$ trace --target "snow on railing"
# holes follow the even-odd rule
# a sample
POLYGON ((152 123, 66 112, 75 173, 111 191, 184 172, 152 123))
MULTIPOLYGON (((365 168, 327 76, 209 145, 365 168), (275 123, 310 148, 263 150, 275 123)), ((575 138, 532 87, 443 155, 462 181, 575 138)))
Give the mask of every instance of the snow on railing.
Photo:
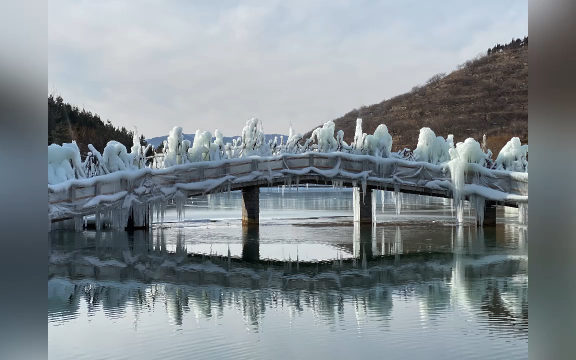
MULTIPOLYGON (((126 173, 150 170, 168 169, 194 163, 221 165, 223 160, 228 160, 259 157, 263 159, 280 158, 285 161, 284 156, 314 153, 337 156, 340 160, 344 157, 370 156, 378 168, 379 159, 389 159, 395 163, 414 164, 418 168, 425 164, 448 174, 458 221, 463 221, 463 197, 469 195, 465 190, 466 184, 476 184, 474 202, 479 204, 483 198, 503 197, 488 191, 509 192, 512 186, 495 183, 496 189, 490 187, 485 178, 499 178, 494 174, 504 171, 511 174, 507 178, 508 183, 512 177, 527 182, 527 145, 521 145, 519 138, 514 138, 502 149, 495 162, 491 158, 492 152, 471 138, 455 145, 451 134, 445 140, 428 128, 421 128, 416 150, 405 149, 395 153, 391 152, 392 138, 385 125, 379 125, 372 136, 362 132, 362 120, 358 119, 353 143, 347 144, 343 139, 345 134, 340 130, 335 134, 335 125, 331 120, 313 131, 311 137, 302 143, 302 135, 294 132, 291 125, 287 141, 282 137, 266 142, 261 120, 249 119, 242 131, 242 135, 229 143, 224 144, 222 134, 216 129, 214 138, 209 131, 197 131, 193 144, 183 138, 181 127, 174 127, 164 143, 163 152, 152 156, 145 156, 151 146, 141 146, 136 130, 134 134, 133 145, 128 153, 125 146, 115 141, 110 141, 101 153, 90 144, 90 151, 82 162, 77 143, 59 145, 53 144, 48 147, 48 183, 54 190, 56 185, 71 181, 106 176, 116 172, 126 173), (478 178, 480 173, 485 175, 482 179, 478 178), (476 177, 470 181, 469 176, 476 177), (511 175, 520 172, 524 174, 511 175)), ((446 187, 445 180, 435 180, 425 185, 431 188, 446 187)), ((521 220, 527 219, 527 198, 523 200, 521 220)), ((394 180, 400 185, 403 181, 400 174, 393 175, 394 180)), ((109 192, 130 191, 129 186, 109 192)), ((229 173, 214 175, 225 180, 229 173)), ((479 218, 483 216, 483 207, 478 206, 479 218)), ((202 176, 194 179, 190 178, 184 181, 202 181, 202 176)), ((88 190, 94 196, 99 195, 98 190, 88 190)), ((325 177, 330 177, 332 173, 327 170, 325 177)), ((290 176, 298 173, 284 172, 290 176)), ((195 168, 202 172, 205 167, 195 168)), ((348 176, 355 175, 347 171, 348 176)))
POLYGON ((343 139, 345 134, 340 130, 335 135, 335 125, 331 120, 313 131, 311 137, 301 144, 302 134, 295 134, 291 126, 286 144, 283 138, 266 141, 261 121, 257 119, 249 119, 240 136, 229 143, 223 144, 223 135, 216 129, 214 138, 209 131, 201 132, 197 130, 193 145, 183 138, 182 127, 174 127, 164 143, 163 153, 147 157, 145 155, 151 146, 141 147, 137 131, 134 132, 133 145, 128 153, 124 145, 113 140, 106 145, 102 154, 91 145, 88 145, 90 151, 82 162, 78 147, 75 143, 59 145, 53 144, 49 146, 48 155, 49 172, 47 184, 55 184, 72 179, 88 178, 120 171, 131 171, 144 168, 162 169, 181 164, 256 156, 271 156, 285 154, 299 154, 311 151, 323 153, 338 152, 387 158, 394 158, 438 164, 447 164, 459 158, 462 163, 475 163, 487 168, 527 173, 528 165, 527 157, 528 145, 521 145, 519 138, 512 138, 504 147, 494 162, 491 158, 491 150, 483 150, 480 144, 471 138, 455 145, 451 134, 445 139, 437 135, 429 128, 421 128, 416 149, 412 153, 408 148, 392 154, 392 138, 385 125, 379 125, 372 136, 362 132, 362 120, 358 118, 354 140, 349 146, 343 139))

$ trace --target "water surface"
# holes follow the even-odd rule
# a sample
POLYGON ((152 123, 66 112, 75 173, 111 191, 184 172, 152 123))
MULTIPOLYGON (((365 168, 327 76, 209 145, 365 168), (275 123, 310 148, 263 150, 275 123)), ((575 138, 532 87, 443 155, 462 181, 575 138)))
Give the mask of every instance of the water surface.
POLYGON ((401 215, 396 215, 392 194, 386 194, 384 207, 378 197, 376 226, 358 227, 352 223, 352 194, 350 190, 310 189, 273 189, 261 192, 260 229, 247 231, 241 227, 241 196, 237 192, 190 199, 184 221, 178 221, 174 208, 167 211, 164 224, 155 224, 150 232, 83 231, 58 230, 50 233, 48 296, 49 358, 60 359, 319 358, 345 359, 372 356, 400 359, 527 359, 528 312, 527 227, 518 225, 516 209, 498 210, 498 226, 477 229, 470 217, 464 226, 455 226, 449 201, 419 196, 403 196, 401 215))

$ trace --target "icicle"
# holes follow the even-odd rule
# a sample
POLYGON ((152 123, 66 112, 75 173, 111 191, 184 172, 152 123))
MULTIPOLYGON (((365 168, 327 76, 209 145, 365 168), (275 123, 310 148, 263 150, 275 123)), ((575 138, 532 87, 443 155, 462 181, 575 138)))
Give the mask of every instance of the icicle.
POLYGON ((281 189, 282 191, 282 197, 284 197, 285 187, 285 185, 282 185, 281 189))
POLYGON ((75 231, 82 231, 85 222, 83 218, 83 216, 79 215, 75 216, 74 217, 75 231))
POLYGON ((371 236, 372 236, 371 240, 372 246, 372 254, 373 256, 377 254, 377 223, 374 221, 372 224, 372 232, 371 236))
POLYGON ((95 222, 96 230, 101 230, 102 226, 101 221, 101 215, 99 209, 100 208, 97 208, 95 214, 95 222))
POLYGON ((528 203, 523 202, 519 202, 518 204, 519 224, 524 225, 526 225, 528 222, 528 203))
POLYGON ((362 180, 361 184, 362 186, 362 193, 363 195, 362 200, 363 204, 364 202, 366 191, 367 186, 366 177, 363 177, 362 180))
POLYGON ((379 190, 381 199, 381 209, 382 213, 384 213, 385 203, 385 191, 383 190, 379 190))
POLYGON ((395 254, 401 254, 402 252, 402 244, 401 231, 399 226, 396 227, 395 242, 395 254))
POLYGON ((385 232, 383 227, 382 229, 382 242, 381 255, 385 255, 385 232))
POLYGON ((161 200, 158 200, 155 204, 156 217, 156 221, 161 223, 163 220, 163 216, 161 216, 162 209, 161 208, 161 200))
POLYGON ((108 213, 108 216, 110 220, 111 226, 114 230, 124 230, 127 224, 128 217, 128 213, 129 209, 125 209, 122 207, 117 207, 119 208, 110 209, 108 213))
POLYGON ((481 196, 473 195, 469 196, 471 208, 473 206, 475 210, 476 214, 476 220, 478 225, 482 225, 484 223, 485 203, 485 199, 481 196))
POLYGON ((376 222, 376 205, 377 199, 376 192, 374 189, 371 194, 372 204, 372 223, 375 224, 376 222))
POLYGON ((161 200, 159 204, 159 215, 160 223, 163 224, 166 210, 167 203, 166 200, 161 200))
POLYGON ((132 212, 133 216, 134 226, 139 227, 145 226, 146 221, 147 209, 147 205, 143 205, 133 204, 132 212))
POLYGON ((359 222, 360 220, 360 190, 358 187, 354 187, 353 190, 353 204, 354 222, 359 222))
POLYGON ((174 201, 176 205, 177 214, 178 218, 178 221, 182 221, 184 219, 185 215, 185 206, 187 198, 179 189, 174 195, 174 201))
POLYGON ((401 194, 399 184, 395 184, 394 187, 394 195, 395 205, 396 215, 400 215, 401 210, 402 202, 401 194))

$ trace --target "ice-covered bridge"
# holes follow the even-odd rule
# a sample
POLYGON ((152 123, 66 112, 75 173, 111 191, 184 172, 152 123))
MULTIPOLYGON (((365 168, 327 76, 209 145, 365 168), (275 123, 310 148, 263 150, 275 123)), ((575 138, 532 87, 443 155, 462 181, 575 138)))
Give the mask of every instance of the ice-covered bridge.
POLYGON ((302 137, 291 133, 287 143, 264 143, 260 124, 252 118, 244 129, 242 138, 232 144, 219 144, 218 139, 223 137, 218 132, 214 142, 210 133, 197 133, 193 146, 182 141, 181 128, 174 128, 165 144, 165 153, 146 160, 145 151, 136 140, 130 154, 120 143, 110 142, 102 155, 94 149, 82 163, 76 144, 49 145, 49 183, 48 187, 49 223, 74 218, 77 228, 82 228, 85 216, 96 215, 96 227, 100 228, 102 215, 109 217, 114 227, 123 229, 127 226, 147 227, 154 215, 162 222, 167 203, 174 203, 181 215, 188 197, 213 193, 241 190, 243 199, 242 225, 250 226, 259 224, 259 187, 294 186, 310 183, 354 188, 354 220, 363 223, 372 223, 374 216, 377 190, 384 190, 454 199, 458 221, 462 221, 462 200, 469 200, 476 210, 478 225, 496 224, 495 206, 520 207, 521 221, 526 221, 528 196, 527 149, 512 140, 493 163, 490 151, 485 152, 472 138, 454 146, 450 136, 446 139, 436 137, 430 129, 422 129, 417 148, 411 156, 390 152, 391 138, 385 127, 380 126, 373 135, 362 134, 360 120, 354 144, 345 144, 341 131, 334 139, 333 123, 329 122, 315 132, 313 138, 318 144, 298 142, 302 137))

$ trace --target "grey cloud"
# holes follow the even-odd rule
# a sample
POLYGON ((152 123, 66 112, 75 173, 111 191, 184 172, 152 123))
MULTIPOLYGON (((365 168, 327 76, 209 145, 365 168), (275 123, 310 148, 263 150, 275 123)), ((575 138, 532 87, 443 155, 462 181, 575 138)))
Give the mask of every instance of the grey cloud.
POLYGON ((49 2, 49 87, 54 86, 68 102, 81 105, 120 126, 138 126, 139 131, 149 137, 167 134, 172 126, 181 125, 187 133, 218 128, 226 135, 238 135, 249 117, 262 118, 266 132, 286 133, 291 120, 296 131, 302 132, 360 106, 374 103, 406 91, 438 72, 451 71, 455 66, 498 42, 508 42, 511 38, 527 35, 527 4, 523 2, 443 2, 439 5, 430 2, 336 1, 274 1, 229 2, 141 1, 135 2, 101 1, 97 2, 53 1, 49 2))

